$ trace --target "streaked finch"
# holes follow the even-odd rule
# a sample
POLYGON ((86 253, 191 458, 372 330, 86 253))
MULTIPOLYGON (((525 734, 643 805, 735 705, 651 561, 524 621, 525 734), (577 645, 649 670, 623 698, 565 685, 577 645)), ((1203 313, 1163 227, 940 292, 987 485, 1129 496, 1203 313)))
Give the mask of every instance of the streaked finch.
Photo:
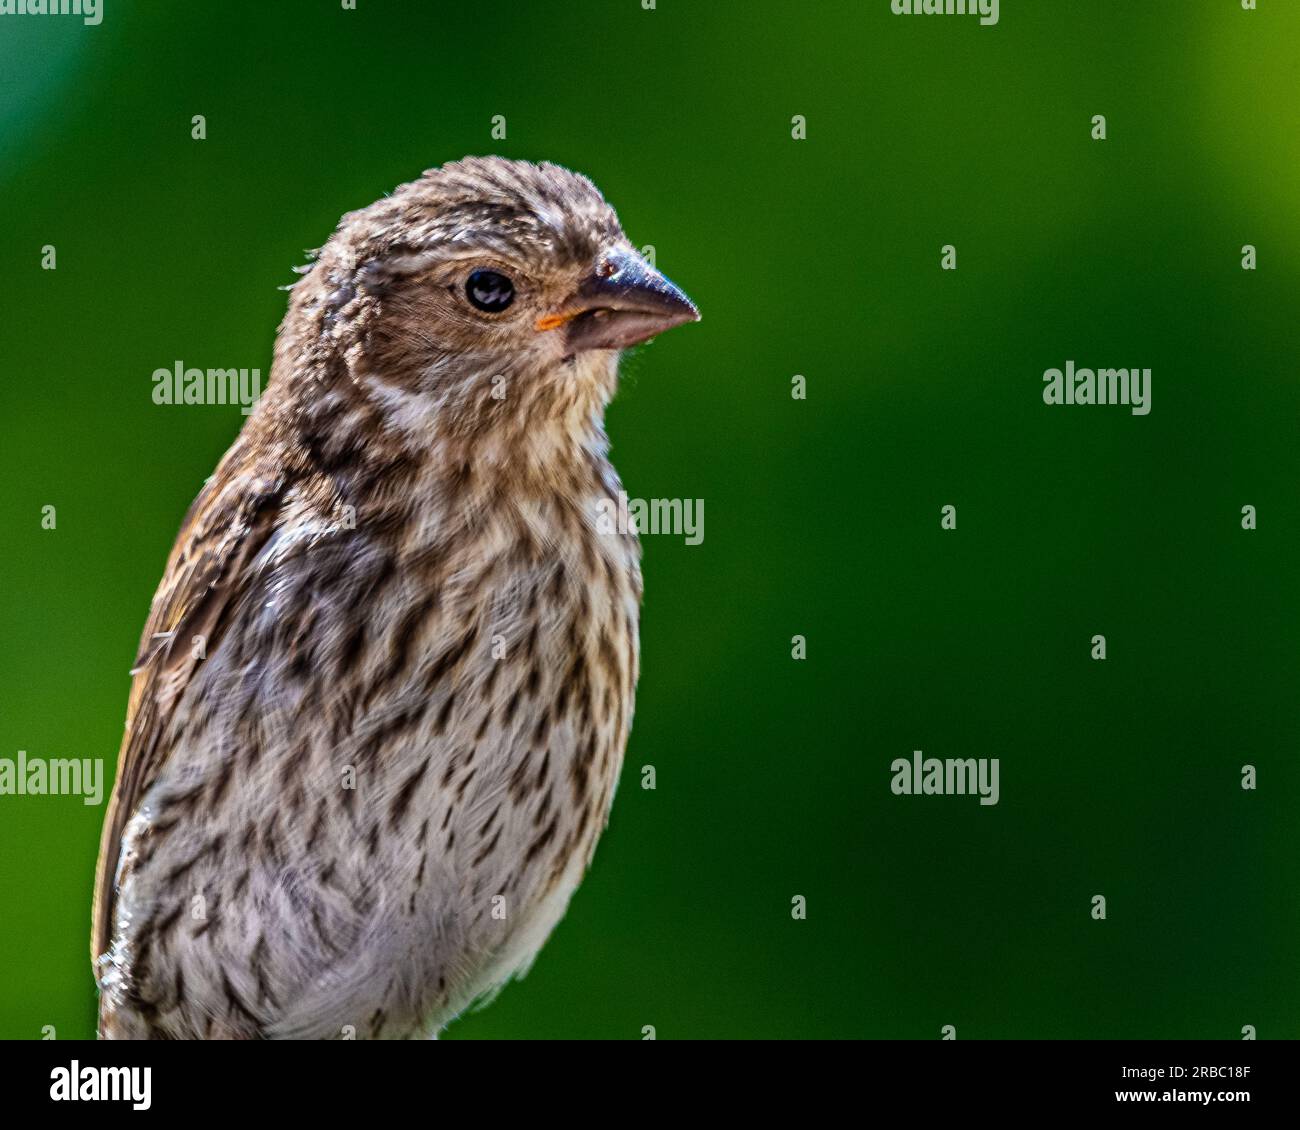
POLYGON ((346 216, 293 289, 265 395, 187 514, 145 626, 96 882, 93 948, 101 990, 100 1034, 117 1038, 399 1038, 431 1035, 471 1001, 527 966, 565 910, 605 825, 629 730, 638 671, 639 549, 635 531, 598 529, 597 508, 621 492, 602 425, 621 350, 699 315, 689 300, 633 250, 612 210, 589 180, 556 166, 478 157, 447 165, 346 216))

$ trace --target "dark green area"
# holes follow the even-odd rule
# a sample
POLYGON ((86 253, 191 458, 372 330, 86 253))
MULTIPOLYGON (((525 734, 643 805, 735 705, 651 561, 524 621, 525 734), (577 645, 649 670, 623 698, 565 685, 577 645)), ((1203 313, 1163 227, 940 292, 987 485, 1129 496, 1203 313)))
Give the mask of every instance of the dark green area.
MULTIPOLYGON (((0 531, 0 757, 116 757, 137 634, 183 511, 243 421, 236 408, 154 406, 150 373, 174 363, 268 368, 291 268, 350 210, 443 161, 484 151, 564 163, 590 175, 705 317, 630 357, 610 422, 616 462, 633 496, 705 498, 705 543, 646 539, 643 677, 623 784, 592 872, 528 978, 449 1031, 456 1037, 719 1037, 904 1037, 1118 1037, 1300 1037, 1299 701, 1297 293, 1300 280, 1300 4, 1003 0, 1000 23, 890 15, 888 0, 796 3, 608 0, 498 3, 141 3, 107 0, 99 28, 68 18, 0 17, 0 531), (891 796, 889 762, 917 748, 935 757, 1001 757, 1001 803, 891 796), (1065 363, 1153 369, 1152 413, 1042 404, 1041 374, 1065 363), (940 246, 957 246, 959 270, 940 271, 940 246), (1107 635, 1109 659, 1089 660, 1092 634, 1107 635), (1109 140, 1090 140, 1091 115, 1106 114, 1109 140), (940 530, 941 505, 958 506, 958 530, 940 530), (1259 270, 1239 269, 1245 243, 1259 247, 1259 270), (1258 791, 1239 787, 1244 763, 1259 767, 1258 791), (208 140, 190 140, 191 115, 207 116, 208 140), (490 139, 491 115, 507 116, 508 141, 490 139), (1089 918, 1092 895, 1108 897, 1108 921, 1089 918), (57 246, 58 270, 40 270, 42 245, 57 246), (790 139, 793 114, 807 115, 808 140, 790 139), (792 375, 807 376, 808 400, 790 399, 792 375), (1241 530, 1244 504, 1258 507, 1259 530, 1241 530), (807 660, 790 659, 792 635, 808 637, 807 660), (40 529, 43 505, 57 505, 57 531, 40 529), (791 920, 793 895, 807 896, 808 920, 791 920)), ((0 1037, 88 1036, 94 1009, 86 941, 100 810, 71 797, 0 799, 0 1037)))

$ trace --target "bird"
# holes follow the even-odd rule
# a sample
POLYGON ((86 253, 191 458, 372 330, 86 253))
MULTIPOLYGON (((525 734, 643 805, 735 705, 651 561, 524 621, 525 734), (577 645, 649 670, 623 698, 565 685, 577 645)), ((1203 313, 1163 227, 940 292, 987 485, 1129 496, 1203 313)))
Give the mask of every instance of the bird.
POLYGON ((291 287, 265 392, 185 516, 148 615, 135 663, 114 789, 105 815, 91 916, 101 1039, 423 1039, 527 969, 568 906, 606 826, 632 721, 640 661, 641 552, 636 531, 600 521, 622 492, 603 422, 624 350, 700 317, 695 304, 631 245, 613 209, 590 179, 554 164, 471 156, 431 170, 343 218, 291 287))

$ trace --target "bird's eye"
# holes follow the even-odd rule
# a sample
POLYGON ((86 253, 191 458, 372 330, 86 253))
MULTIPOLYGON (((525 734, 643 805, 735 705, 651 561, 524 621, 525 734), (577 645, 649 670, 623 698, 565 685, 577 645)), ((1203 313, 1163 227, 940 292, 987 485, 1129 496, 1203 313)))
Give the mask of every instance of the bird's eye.
POLYGON ((508 308, 513 302, 515 295, 514 285, 508 277, 496 271, 485 269, 472 271, 466 282, 466 294, 472 305, 479 310, 490 313, 498 313, 508 308))

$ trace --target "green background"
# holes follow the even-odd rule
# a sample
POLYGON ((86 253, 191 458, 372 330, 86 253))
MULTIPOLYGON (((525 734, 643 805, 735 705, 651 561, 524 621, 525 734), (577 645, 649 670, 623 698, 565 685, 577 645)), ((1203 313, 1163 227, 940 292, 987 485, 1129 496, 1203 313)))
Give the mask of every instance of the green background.
MULTIPOLYGON (((104 21, 0 16, 0 756, 116 758, 137 636, 182 513, 243 421, 236 408, 154 406, 150 373, 173 364, 268 368, 291 271, 347 211, 448 159, 484 152, 564 163, 593 177, 629 232, 700 305, 704 320, 631 355, 609 422, 617 466, 633 496, 704 498, 705 543, 646 538, 642 684, 623 782, 593 870, 529 976, 449 1030, 449 1037, 515 1037, 783 1037, 972 1038, 1222 1037, 1300 1035, 1300 778, 1297 296, 1300 292, 1300 3, 1226 0, 1003 0, 1000 23, 890 15, 888 0, 803 3, 609 0, 493 3, 139 3, 105 0, 104 21), (1041 373, 1065 363, 1153 369, 1152 412, 1043 405, 1041 373), (1002 801, 891 795, 889 763, 917 749, 936 757, 1000 757, 1002 801), (1107 635, 1109 659, 1089 659, 1092 634, 1107 635), (1244 763, 1259 767, 1258 791, 1239 787, 1244 763), (958 530, 940 530, 942 505, 958 506, 958 530), (207 116, 208 140, 190 140, 191 115, 207 116), (1259 247, 1259 270, 1240 269, 1245 243, 1259 247), (58 270, 40 270, 42 245, 57 246, 58 270), (507 116, 508 140, 491 140, 491 115, 507 116), (958 247, 958 271, 939 270, 946 243, 958 247), (1240 528, 1244 504, 1258 507, 1259 530, 1240 528), (57 531, 40 529, 43 505, 57 505, 57 531), (807 141, 791 140, 792 115, 807 116, 807 141), (1093 895, 1108 897, 1108 920, 1091 920, 1093 895), (792 635, 808 637, 808 659, 791 659, 792 635), (807 376, 807 400, 790 398, 792 375, 807 376), (792 896, 808 898, 807 921, 791 919, 792 896)), ((70 797, 0 798, 0 1037, 89 1036, 95 1015, 86 933, 101 811, 70 797)))

